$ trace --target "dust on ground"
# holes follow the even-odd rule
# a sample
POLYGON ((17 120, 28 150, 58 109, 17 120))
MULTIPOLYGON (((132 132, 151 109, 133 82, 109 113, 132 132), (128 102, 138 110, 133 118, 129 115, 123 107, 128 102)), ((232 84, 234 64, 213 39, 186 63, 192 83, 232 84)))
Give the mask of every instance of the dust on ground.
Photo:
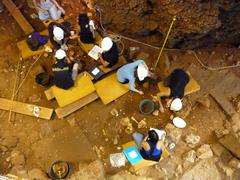
MULTIPOLYGON (((144 98, 152 99, 152 95, 156 95, 158 89, 156 85, 150 83, 150 87, 143 88, 145 95, 141 96, 135 93, 130 92, 106 106, 99 100, 92 103, 63 119, 59 119, 55 116, 49 121, 41 120, 36 118, 18 114, 14 114, 12 118, 13 123, 8 123, 8 112, 0 111, 1 126, 0 131, 1 143, 6 139, 10 141, 6 144, 6 148, 1 147, 1 154, 0 163, 1 173, 15 172, 25 168, 29 170, 35 168, 43 169, 45 172, 49 172, 49 168, 52 161, 60 159, 70 161, 72 165, 73 172, 78 169, 79 162, 89 162, 99 158, 103 160, 107 174, 114 174, 123 169, 128 169, 128 167, 117 169, 111 168, 109 161, 109 155, 113 153, 121 152, 121 145, 131 140, 131 134, 126 133, 120 122, 122 118, 133 117, 138 121, 145 119, 148 127, 138 129, 137 124, 131 120, 133 127, 133 131, 138 131, 145 134, 150 127, 163 128, 170 120, 171 112, 167 112, 157 116, 140 114, 138 107, 140 101, 144 98), (17 150, 24 155, 25 161, 14 169, 9 161, 12 152, 17 150), (110 112, 114 109, 118 110, 119 116, 113 116, 110 112), (15 137, 11 142, 8 137, 15 137)), ((3 35, 0 44, 0 67, 1 71, 0 78, 1 82, 0 86, 1 96, 10 100, 12 94, 17 66, 20 55, 16 46, 16 42, 23 37, 23 34, 13 19, 5 13, 0 15, 1 26, 0 33, 3 35)), ((209 96, 210 106, 207 108, 198 103, 187 117, 186 121, 188 125, 183 133, 183 137, 190 133, 198 134, 201 138, 201 144, 216 142, 217 139, 213 132, 214 130, 223 128, 227 116, 213 98, 209 96)), ((19 92, 16 98, 18 101, 37 104, 42 106, 54 108, 57 107, 57 102, 47 101, 44 95, 44 89, 35 84, 34 79, 36 74, 40 71, 40 62, 34 66, 19 92)), ((213 49, 202 49, 198 51, 198 55, 204 63, 210 66, 220 66, 229 65, 236 62, 239 58, 240 54, 237 49, 228 49, 220 47, 213 49), (207 58, 214 52, 210 59, 207 58)), ((200 67, 194 57, 185 51, 176 51, 172 50, 167 52, 171 65, 169 69, 161 71, 165 65, 161 61, 157 72, 161 79, 174 69, 178 67, 188 69, 189 66, 193 64, 200 67)), ((157 57, 159 51, 138 44, 134 44, 124 41, 126 50, 130 46, 137 46, 141 48, 141 51, 148 54, 147 64, 151 65, 157 57)), ((171 155, 177 157, 190 149, 185 142, 181 142, 171 155)), ((21 72, 20 83, 34 59, 35 58, 31 58, 21 62, 21 72)), ((238 68, 231 70, 238 76, 240 76, 240 72, 238 68)), ((52 58, 50 54, 47 58, 41 58, 41 61, 47 61, 52 58)))

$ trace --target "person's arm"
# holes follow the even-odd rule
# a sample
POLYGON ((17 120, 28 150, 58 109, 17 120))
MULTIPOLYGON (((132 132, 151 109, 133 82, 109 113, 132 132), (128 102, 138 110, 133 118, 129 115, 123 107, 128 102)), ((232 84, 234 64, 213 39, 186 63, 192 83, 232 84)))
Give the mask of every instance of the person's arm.
POLYGON ((160 112, 164 113, 162 112, 164 112, 164 108, 161 100, 162 97, 166 97, 170 96, 171 92, 170 88, 168 88, 166 92, 159 92, 157 95, 158 100, 159 104, 159 108, 160 112))
POLYGON ((129 89, 132 91, 139 93, 141 95, 145 94, 142 92, 144 91, 137 90, 135 87, 135 79, 130 79, 129 82, 129 89))
POLYGON ((41 11, 45 13, 49 13, 47 11, 38 6, 37 2, 35 1, 37 0, 33 0, 33 3, 35 8, 37 12, 41 11))
POLYGON ((98 56, 99 56, 99 60, 98 60, 103 66, 107 67, 109 64, 109 62, 105 61, 103 58, 101 53, 99 53, 98 56))
POLYGON ((52 0, 52 1, 56 7, 60 10, 61 10, 62 13, 65 14, 65 10, 58 4, 56 0, 52 0))

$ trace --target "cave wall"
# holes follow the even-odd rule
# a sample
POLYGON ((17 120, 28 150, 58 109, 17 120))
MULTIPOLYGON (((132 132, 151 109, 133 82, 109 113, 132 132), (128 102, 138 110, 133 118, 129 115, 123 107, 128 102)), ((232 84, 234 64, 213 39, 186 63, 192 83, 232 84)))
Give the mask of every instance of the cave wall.
POLYGON ((239 29, 240 25, 240 2, 237 0, 169 0, 94 0, 96 5, 102 10, 103 24, 107 29, 112 31, 133 37, 160 47, 167 32, 173 16, 176 15, 177 19, 174 26, 167 44, 167 47, 172 48, 194 48, 210 46, 216 46, 217 44, 232 45, 236 45, 240 44, 240 33, 239 29))

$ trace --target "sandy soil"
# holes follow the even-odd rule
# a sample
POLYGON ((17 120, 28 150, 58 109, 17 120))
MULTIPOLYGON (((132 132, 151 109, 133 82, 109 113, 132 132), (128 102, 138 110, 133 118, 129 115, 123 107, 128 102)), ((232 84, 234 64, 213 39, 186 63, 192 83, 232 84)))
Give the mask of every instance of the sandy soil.
MULTIPOLYGON (((26 169, 41 168, 48 172, 50 164, 54 160, 61 159, 71 161, 74 170, 79 162, 87 161, 91 161, 98 158, 94 148, 95 147, 102 149, 100 153, 101 158, 106 162, 105 166, 108 173, 112 174, 120 169, 112 169, 109 165, 108 154, 120 152, 121 145, 131 140, 131 135, 125 133, 123 128, 120 124, 121 118, 128 117, 133 117, 139 121, 145 118, 147 123, 147 128, 138 129, 136 124, 133 122, 134 131, 138 131, 145 133, 149 127, 155 127, 160 128, 170 121, 171 112, 167 112, 158 116, 140 114, 138 108, 139 102, 144 98, 150 98, 158 92, 156 85, 150 83, 150 88, 143 88, 145 93, 143 96, 130 92, 105 107, 100 100, 94 102, 66 118, 59 119, 55 116, 49 121, 42 120, 18 114, 14 114, 12 118, 13 123, 8 123, 8 112, 0 111, 0 137, 13 136, 17 137, 19 140, 15 148, 11 148, 6 152, 1 152, 0 165, 1 173, 5 173, 10 172, 11 168, 6 160, 13 149, 17 149, 24 154, 26 161, 26 169), (117 117, 112 116, 110 112, 113 108, 117 109, 120 115, 117 117), (119 142, 114 146, 113 142, 116 136, 119 142), (76 137, 79 131, 79 136, 76 137)), ((2 40, 0 42, 0 82, 0 87, 1 97, 10 99, 12 94, 16 70, 17 62, 20 56, 16 46, 18 40, 23 38, 23 34, 13 19, 5 14, 0 14, 0 23, 4 26, 1 26, 0 31, 2 40)), ((188 126, 184 132, 184 135, 193 132, 201 136, 201 143, 210 143, 217 139, 213 134, 213 130, 222 127, 226 116, 214 100, 210 97, 211 105, 209 109, 197 105, 187 118, 188 126)), ((52 101, 48 102, 43 93, 45 89, 35 84, 34 79, 35 75, 41 70, 39 67, 40 62, 34 66, 19 92, 16 98, 19 101, 33 103, 44 106, 53 108, 57 107, 57 103, 52 101), (41 98, 36 102, 30 102, 33 95, 41 98)), ((239 50, 219 48, 215 49, 201 49, 199 56, 207 65, 216 66, 230 64, 237 60, 240 55, 239 50), (226 54, 235 55, 232 60, 225 61, 226 54), (206 58, 215 50, 215 55, 210 59, 206 58)), ((157 73, 163 78, 168 72, 177 67, 187 68, 191 64, 198 64, 193 57, 189 55, 184 51, 168 51, 171 63, 171 68, 166 71, 161 71, 163 65, 160 63, 157 73)), ((141 46, 141 50, 150 54, 147 64, 152 65, 158 54, 158 51, 147 47, 141 46)), ((19 81, 20 83, 34 59, 32 58, 21 63, 21 77, 19 81)), ((183 146, 176 147, 176 156, 179 152, 183 152, 189 147, 183 146)), ((235 69, 234 71, 239 77, 240 73, 239 70, 235 69)), ((126 49, 130 44, 129 42, 124 42, 126 49)), ((42 58, 40 61, 48 61, 48 58, 42 58)), ((131 47, 140 45, 131 43, 131 47)))

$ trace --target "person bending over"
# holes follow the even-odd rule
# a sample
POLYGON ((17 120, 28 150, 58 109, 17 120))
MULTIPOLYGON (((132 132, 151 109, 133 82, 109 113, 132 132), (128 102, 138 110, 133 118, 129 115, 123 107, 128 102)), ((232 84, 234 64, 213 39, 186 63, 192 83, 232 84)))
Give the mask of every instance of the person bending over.
POLYGON ((113 42, 111 38, 107 37, 106 37, 102 40, 101 45, 101 47, 103 52, 101 53, 99 53, 99 61, 103 66, 108 67, 109 67, 109 68, 114 66, 118 61, 119 57, 119 52, 117 46, 118 45, 114 42, 113 42))
POLYGON ((77 63, 71 63, 67 62, 66 54, 64 50, 60 49, 58 50, 57 50, 55 55, 56 61, 56 62, 52 67, 53 74, 54 78, 54 82, 57 87, 61 88, 66 90, 74 86, 74 82, 76 79, 78 72, 79 68, 79 64, 77 63))
POLYGON ((148 133, 148 134, 145 138, 144 135, 136 132, 132 135, 140 151, 141 156, 145 159, 147 160, 158 161, 161 159, 161 156, 164 149, 164 145, 165 135, 162 135, 161 139, 159 139, 159 137, 155 130, 150 130, 148 133))
POLYGON ((66 22, 60 23, 53 22, 49 24, 48 28, 49 34, 49 38, 51 42, 55 49, 60 49, 66 50, 68 49, 67 44, 70 39, 74 39, 75 37, 71 35, 70 28, 71 30, 71 25, 70 23, 65 21, 66 22))
POLYGON ((129 83, 129 88, 130 90, 138 93, 141 95, 143 94, 143 91, 137 90, 135 87, 135 81, 143 81, 146 77, 155 78, 154 76, 156 76, 151 72, 150 72, 147 66, 143 60, 138 60, 131 63, 125 65, 118 69, 117 74, 118 81, 123 84, 128 83, 129 83))
POLYGON ((170 107, 170 110, 174 111, 178 111, 182 109, 182 104, 181 100, 184 96, 184 90, 189 81, 189 76, 184 70, 180 69, 175 69, 164 81, 164 86, 168 87, 168 88, 167 92, 159 92, 157 95, 159 101, 160 111, 164 113, 164 109, 161 100, 162 97, 170 97, 169 101, 167 103, 167 107, 170 107))
POLYGON ((33 5, 34 3, 35 8, 38 12, 39 19, 42 20, 46 20, 50 18, 54 20, 58 20, 61 16, 63 14, 64 16, 65 12, 64 9, 58 4, 56 0, 33 0, 33 5))

